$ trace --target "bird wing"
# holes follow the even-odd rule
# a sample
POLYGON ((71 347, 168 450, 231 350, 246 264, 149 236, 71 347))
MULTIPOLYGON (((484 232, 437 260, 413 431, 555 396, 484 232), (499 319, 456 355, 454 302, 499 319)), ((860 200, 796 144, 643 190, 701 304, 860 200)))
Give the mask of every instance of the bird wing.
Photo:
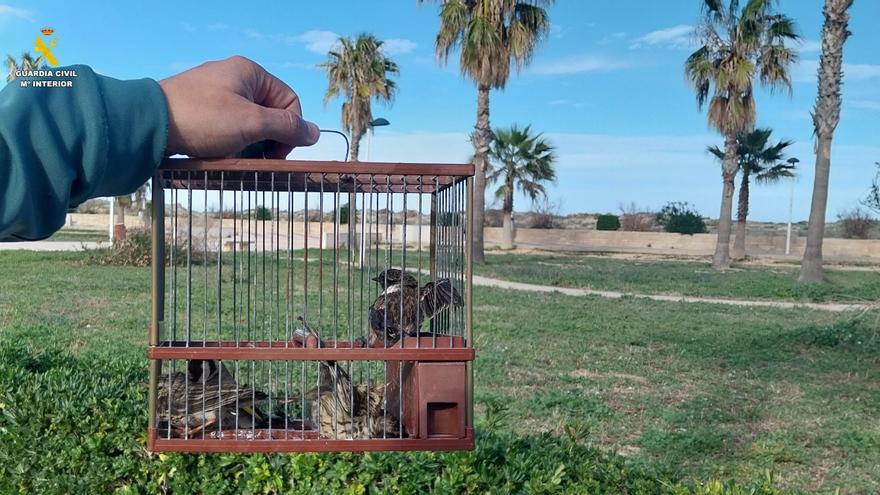
POLYGON ((463 305, 463 300, 448 278, 440 279, 435 282, 429 282, 421 289, 420 302, 420 310, 423 319, 427 320, 432 318, 451 305, 458 306, 463 305))

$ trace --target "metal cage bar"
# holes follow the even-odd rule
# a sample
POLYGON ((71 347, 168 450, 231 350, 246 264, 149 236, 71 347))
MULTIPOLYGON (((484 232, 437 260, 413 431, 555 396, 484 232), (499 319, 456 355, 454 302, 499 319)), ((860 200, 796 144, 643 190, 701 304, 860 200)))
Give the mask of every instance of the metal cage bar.
POLYGON ((444 450, 473 448, 473 338, 471 302, 472 165, 328 162, 238 159, 220 160, 167 159, 153 177, 153 298, 149 342, 150 375, 148 448, 160 451, 224 452, 444 450), (349 213, 343 215, 343 197, 349 213))

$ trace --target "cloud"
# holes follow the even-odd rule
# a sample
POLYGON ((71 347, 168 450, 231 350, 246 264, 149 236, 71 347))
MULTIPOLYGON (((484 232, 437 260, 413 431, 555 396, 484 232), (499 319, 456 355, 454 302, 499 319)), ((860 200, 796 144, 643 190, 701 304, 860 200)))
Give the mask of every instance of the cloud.
POLYGON ((417 46, 416 42, 406 39, 393 38, 391 39, 384 40, 382 47, 383 51, 388 55, 405 54, 413 52, 417 46))
POLYGON ((182 21, 178 24, 180 24, 181 28, 187 32, 188 32, 192 33, 197 31, 197 28, 192 24, 188 22, 182 21))
POLYGON ((618 40, 625 38, 628 33, 620 31, 622 32, 617 32, 607 35, 600 39, 598 43, 601 45, 608 45, 618 40))
POLYGON ((629 62, 617 60, 612 60, 600 57, 588 55, 575 56, 557 59, 536 64, 529 72, 540 75, 565 75, 592 72, 607 72, 629 68, 632 66, 629 62))
POLYGON ((12 6, 4 4, 0 4, 0 20, 9 19, 19 19, 34 22, 34 18, 32 12, 21 8, 12 7, 12 6))
POLYGON ((653 31, 632 40, 630 45, 630 49, 637 49, 651 46, 655 46, 669 48, 689 48, 694 46, 694 26, 683 24, 671 27, 653 31))
POLYGON ((821 40, 814 40, 802 38, 797 44, 797 48, 800 53, 815 53, 821 51, 821 40))
POLYGON ((311 52, 323 55, 327 53, 338 41, 340 35, 332 31, 316 30, 311 30, 298 35, 286 39, 291 42, 304 44, 306 49, 311 52))
POLYGON ((242 33, 246 36, 250 38, 254 38, 255 39, 264 37, 263 33, 253 28, 247 28, 242 30, 242 33))
POLYGON ((216 23, 214 23, 207 26, 208 31, 213 31, 226 30, 230 28, 228 24, 220 22, 216 23))
MULTIPOLYGON (((866 81, 876 79, 880 79, 880 65, 872 64, 843 63, 843 74, 844 82, 859 81, 866 81)), ((819 64, 819 60, 815 59, 804 59, 799 62, 793 67, 792 74, 792 81, 799 83, 816 83, 819 64)))

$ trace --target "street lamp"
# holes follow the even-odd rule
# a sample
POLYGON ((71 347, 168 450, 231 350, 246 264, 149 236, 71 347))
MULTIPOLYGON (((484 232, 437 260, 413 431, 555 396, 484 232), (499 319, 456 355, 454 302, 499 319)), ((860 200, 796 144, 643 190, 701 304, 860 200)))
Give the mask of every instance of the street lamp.
MULTIPOLYGON (((794 185, 796 178, 792 176, 790 187, 789 215, 787 227, 785 251, 786 256, 791 254, 792 228, 793 206, 794 185)), ((787 160, 788 163, 791 168, 795 168, 799 161, 797 158, 792 157, 787 160)))
POLYGON ((370 160, 371 141, 372 139, 373 129, 376 127, 389 126, 390 122, 386 119, 381 117, 375 119, 369 123, 369 130, 367 138, 367 146, 366 161, 370 160))

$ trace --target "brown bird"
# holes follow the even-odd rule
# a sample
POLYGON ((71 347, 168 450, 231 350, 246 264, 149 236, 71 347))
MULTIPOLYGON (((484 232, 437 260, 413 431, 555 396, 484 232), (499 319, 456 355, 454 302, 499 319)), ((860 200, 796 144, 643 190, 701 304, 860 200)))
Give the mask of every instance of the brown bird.
MULTIPOLYGON (((318 427, 320 437, 328 439, 398 438, 402 434, 398 418, 384 407, 385 384, 360 384, 353 387, 350 377, 345 368, 335 361, 319 361, 319 386, 305 393, 305 397, 311 401, 311 419, 318 427)), ((296 330, 296 337, 302 338, 303 343, 313 338, 319 348, 325 346, 317 331, 308 325, 303 318, 299 317, 303 328, 296 330)))
POLYGON ((233 376, 222 362, 211 360, 190 360, 186 372, 176 372, 169 377, 166 373, 158 385, 157 414, 160 422, 159 430, 170 428, 178 437, 190 437, 216 425, 225 429, 261 427, 266 421, 266 417, 257 407, 255 402, 266 399, 266 394, 237 384, 233 376))
POLYGON ((448 278, 439 279, 428 283, 419 289, 418 280, 408 273, 393 268, 385 270, 371 280, 378 283, 383 290, 371 306, 369 314, 370 327, 372 332, 370 346, 378 345, 391 346, 400 339, 402 333, 415 337, 420 330, 422 322, 432 319, 449 306, 463 306, 462 299, 448 278))

